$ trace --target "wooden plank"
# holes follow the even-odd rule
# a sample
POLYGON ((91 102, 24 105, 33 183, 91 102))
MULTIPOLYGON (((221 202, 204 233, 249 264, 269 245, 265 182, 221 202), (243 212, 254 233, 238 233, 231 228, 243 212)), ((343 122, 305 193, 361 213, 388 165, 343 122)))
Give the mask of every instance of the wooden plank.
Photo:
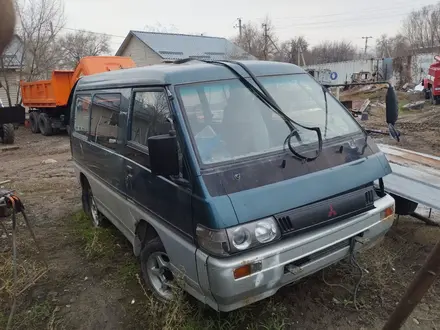
POLYGON ((3 152, 11 151, 19 149, 19 146, 4 146, 6 147, 2 147, 1 146, 0 151, 3 152))

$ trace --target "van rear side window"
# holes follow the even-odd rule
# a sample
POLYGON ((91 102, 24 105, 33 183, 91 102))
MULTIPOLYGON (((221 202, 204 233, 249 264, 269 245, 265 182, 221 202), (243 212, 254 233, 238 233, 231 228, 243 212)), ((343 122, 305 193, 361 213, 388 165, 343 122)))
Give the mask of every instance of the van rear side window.
POLYGON ((118 138, 119 129, 118 125, 119 121, 119 116, 121 101, 121 95, 118 93, 114 93, 110 94, 95 94, 93 98, 91 113, 91 130, 90 134, 91 140, 108 148, 112 149, 116 149, 118 138))
POLYGON ((90 115, 91 95, 78 95, 76 99, 75 106, 74 129, 77 132, 86 135, 89 133, 89 121, 90 115))

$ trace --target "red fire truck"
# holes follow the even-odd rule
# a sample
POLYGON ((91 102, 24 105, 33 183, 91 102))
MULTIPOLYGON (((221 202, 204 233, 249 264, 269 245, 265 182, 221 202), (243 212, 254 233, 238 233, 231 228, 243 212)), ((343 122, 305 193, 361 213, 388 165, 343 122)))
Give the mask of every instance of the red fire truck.
POLYGON ((440 104, 440 56, 434 56, 435 62, 430 65, 427 77, 423 79, 423 85, 426 99, 431 99, 432 104, 440 104))

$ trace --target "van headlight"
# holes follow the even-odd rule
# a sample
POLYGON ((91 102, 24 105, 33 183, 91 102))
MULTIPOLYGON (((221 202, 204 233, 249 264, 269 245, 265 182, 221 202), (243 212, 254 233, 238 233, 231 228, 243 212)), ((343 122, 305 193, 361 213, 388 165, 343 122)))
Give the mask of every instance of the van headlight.
POLYGON ((238 227, 232 231, 230 239, 232 243, 233 247, 234 247, 238 250, 243 250, 248 249, 252 242, 252 237, 250 232, 246 228, 242 227, 238 227))
POLYGON ((281 234, 278 225, 273 217, 267 218, 222 230, 212 230, 201 225, 198 225, 196 231, 196 235, 200 246, 209 253, 219 256, 225 256, 272 242, 280 238, 281 234))

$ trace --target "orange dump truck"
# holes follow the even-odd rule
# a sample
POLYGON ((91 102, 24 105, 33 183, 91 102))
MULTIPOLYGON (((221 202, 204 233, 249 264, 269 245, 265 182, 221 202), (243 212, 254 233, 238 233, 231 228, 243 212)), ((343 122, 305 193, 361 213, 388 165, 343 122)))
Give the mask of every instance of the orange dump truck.
POLYGON ((32 133, 41 133, 46 136, 57 133, 62 130, 69 130, 69 121, 70 115, 68 107, 69 96, 73 87, 78 79, 82 76, 95 74, 110 71, 135 67, 135 64, 132 59, 128 57, 108 56, 98 56, 94 57, 86 57, 82 59, 74 71, 60 70, 56 70, 52 72, 52 76, 50 80, 43 80, 31 82, 20 82, 23 105, 29 107, 29 117, 32 133))

